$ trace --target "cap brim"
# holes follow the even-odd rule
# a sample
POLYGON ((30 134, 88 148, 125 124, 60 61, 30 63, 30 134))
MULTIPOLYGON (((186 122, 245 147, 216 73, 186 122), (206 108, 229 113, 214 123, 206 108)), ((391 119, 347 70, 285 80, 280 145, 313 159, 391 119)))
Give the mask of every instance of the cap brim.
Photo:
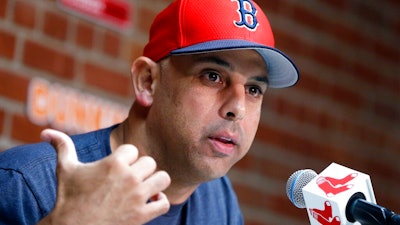
POLYGON ((298 70, 296 66, 289 57, 282 52, 277 49, 263 45, 252 42, 241 40, 216 40, 214 41, 204 42, 199 44, 193 45, 175 50, 171 51, 170 55, 190 54, 203 53, 215 51, 221 51, 239 49, 253 49, 257 51, 263 58, 267 65, 268 71, 268 75, 269 87, 274 88, 283 88, 292 86, 297 83, 299 78, 299 74, 298 70))

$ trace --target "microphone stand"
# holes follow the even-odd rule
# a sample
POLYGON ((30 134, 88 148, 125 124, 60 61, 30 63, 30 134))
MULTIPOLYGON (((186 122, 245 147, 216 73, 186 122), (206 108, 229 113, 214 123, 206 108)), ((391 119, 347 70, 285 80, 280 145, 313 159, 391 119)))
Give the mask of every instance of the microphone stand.
POLYGON ((400 225, 400 215, 396 214, 392 211, 386 208, 372 203, 365 200, 365 196, 360 192, 355 194, 350 198, 348 203, 346 207, 346 214, 347 220, 354 223, 356 221, 360 222, 363 225, 400 225))

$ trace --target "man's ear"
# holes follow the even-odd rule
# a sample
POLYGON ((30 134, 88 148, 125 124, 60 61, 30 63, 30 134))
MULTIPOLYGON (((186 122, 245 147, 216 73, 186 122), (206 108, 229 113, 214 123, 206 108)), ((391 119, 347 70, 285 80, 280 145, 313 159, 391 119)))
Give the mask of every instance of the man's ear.
POLYGON ((159 81, 159 77, 160 73, 159 68, 156 62, 147 57, 141 56, 135 60, 132 64, 131 69, 131 75, 133 86, 135 97, 135 101, 141 105, 147 107, 151 105, 153 101, 153 97, 157 83, 159 81))

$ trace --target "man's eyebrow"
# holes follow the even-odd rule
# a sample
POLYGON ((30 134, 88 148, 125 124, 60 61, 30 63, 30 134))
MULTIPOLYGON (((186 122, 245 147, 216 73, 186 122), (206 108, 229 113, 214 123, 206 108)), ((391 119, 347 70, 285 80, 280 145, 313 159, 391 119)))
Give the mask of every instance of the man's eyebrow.
POLYGON ((268 85, 269 83, 267 75, 260 75, 262 76, 257 76, 250 78, 258 82, 262 82, 268 85))
MULTIPOLYGON (((198 56, 200 57, 196 57, 195 60, 197 62, 205 62, 214 63, 232 70, 234 69, 232 65, 228 62, 224 60, 217 56, 198 56)), ((258 82, 262 82, 268 85, 269 83, 267 75, 262 75, 258 76, 255 76, 250 79, 257 81, 258 82)))
POLYGON ((221 57, 213 56, 200 56, 195 58, 195 61, 200 62, 205 62, 214 63, 221 66, 231 69, 233 69, 233 66, 226 61, 220 58, 221 57))

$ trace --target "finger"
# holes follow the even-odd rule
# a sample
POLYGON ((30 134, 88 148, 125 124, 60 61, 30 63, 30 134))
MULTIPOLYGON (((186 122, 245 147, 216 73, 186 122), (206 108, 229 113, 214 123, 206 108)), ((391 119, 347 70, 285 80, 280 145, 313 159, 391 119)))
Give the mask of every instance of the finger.
POLYGON ((153 218, 161 215, 167 213, 170 207, 170 203, 167 197, 163 192, 159 192, 156 196, 154 196, 150 202, 143 207, 145 208, 144 210, 148 212, 149 216, 153 218))
POLYGON ((148 189, 148 193, 150 194, 149 198, 157 194, 162 191, 163 191, 170 185, 171 181, 171 179, 169 175, 164 171, 158 171, 156 172, 143 182, 143 185, 148 189))
POLYGON ((129 165, 130 165, 136 161, 138 157, 138 150, 134 145, 128 144, 124 144, 120 146, 113 152, 112 157, 116 157, 120 162, 126 163, 129 165))
POLYGON ((136 162, 131 165, 131 169, 135 175, 139 180, 144 180, 154 173, 154 172, 156 169, 156 163, 154 159, 148 156, 142 156, 144 157, 140 157, 136 162))
POLYGON ((69 136, 62 132, 51 129, 46 129, 41 132, 41 136, 42 140, 49 142, 54 148, 56 150, 58 161, 58 165, 62 168, 67 169, 74 166, 78 162, 78 158, 76 152, 74 144, 69 136))

